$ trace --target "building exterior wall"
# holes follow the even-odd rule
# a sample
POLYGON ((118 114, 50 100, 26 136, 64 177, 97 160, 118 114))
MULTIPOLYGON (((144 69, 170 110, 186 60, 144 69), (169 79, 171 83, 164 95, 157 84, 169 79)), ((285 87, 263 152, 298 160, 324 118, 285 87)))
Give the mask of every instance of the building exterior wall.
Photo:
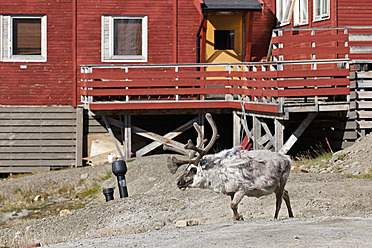
POLYGON ((45 1, 31 0, 20 0, 14 1, 0 0, 0 15, 47 15, 47 62, 0 62, 0 104, 7 105, 73 105, 74 92, 73 88, 73 63, 72 59, 73 55, 72 36, 72 0, 66 0, 62 1, 54 0, 45 1))

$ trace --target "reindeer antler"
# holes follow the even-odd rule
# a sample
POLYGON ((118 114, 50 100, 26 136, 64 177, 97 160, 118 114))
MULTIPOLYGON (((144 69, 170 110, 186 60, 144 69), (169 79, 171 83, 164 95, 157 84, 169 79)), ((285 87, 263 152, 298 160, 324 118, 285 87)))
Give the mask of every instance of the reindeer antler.
POLYGON ((197 144, 196 147, 190 139, 187 143, 184 148, 185 149, 181 149, 164 144, 163 149, 168 150, 174 151, 188 156, 189 158, 179 159, 173 156, 168 158, 167 163, 168 168, 173 175, 181 165, 186 164, 192 164, 197 165, 202 157, 210 150, 219 136, 216 125, 210 113, 207 113, 205 116, 210 125, 212 129, 212 135, 211 139, 208 144, 204 149, 202 148, 208 140, 203 138, 203 133, 201 127, 195 122, 193 125, 198 134, 197 144), (193 152, 188 152, 187 150, 191 150, 193 152), (196 152, 198 154, 195 158, 196 152))

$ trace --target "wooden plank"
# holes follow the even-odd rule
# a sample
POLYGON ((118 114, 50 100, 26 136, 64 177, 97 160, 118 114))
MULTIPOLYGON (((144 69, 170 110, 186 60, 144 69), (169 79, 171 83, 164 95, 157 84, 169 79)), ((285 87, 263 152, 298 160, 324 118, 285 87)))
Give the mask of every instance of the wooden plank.
POLYGON ((357 118, 362 119, 371 119, 372 117, 372 111, 368 111, 360 110, 361 111, 356 111, 357 117, 357 118))
POLYGON ((241 144, 241 136, 240 138, 241 132, 241 119, 238 115, 236 111, 233 111, 233 142, 233 146, 240 146, 241 144))
POLYGON ((284 143, 284 126, 280 120, 276 119, 274 119, 275 133, 275 143, 274 147, 276 152, 280 152, 279 151, 282 147, 284 143))
POLYGON ((59 139, 63 140, 66 139, 70 139, 75 140, 76 137, 74 133, 10 133, 12 134, 6 133, 0 133, 0 140, 48 140, 59 139))
POLYGON ((185 145, 176 141, 172 140, 157 134, 145 130, 135 126, 132 126, 132 132, 143 137, 166 144, 172 146, 173 146, 182 150, 184 150, 184 147, 185 145))
POLYGON ((286 89, 279 91, 278 92, 278 97, 290 97, 311 96, 317 96, 338 95, 347 95, 350 93, 350 89, 345 87, 341 88, 315 88, 311 89, 307 88, 293 89, 286 89))
MULTIPOLYGON (((239 103, 220 101, 198 101, 200 102, 192 101, 161 101, 163 102, 155 101, 148 101, 144 102, 139 102, 117 103, 94 103, 90 104, 90 110, 113 110, 118 109, 122 110, 149 109, 181 109, 210 108, 215 108, 219 109, 228 108, 241 108, 240 101, 239 103)), ((261 103, 246 103, 244 106, 246 110, 252 110, 266 112, 278 112, 278 106, 276 105, 261 103)))
POLYGON ((75 126, 77 121, 73 120, 55 120, 54 119, 48 120, 44 120, 36 119, 32 120, 22 119, 24 120, 18 119, 14 119, 16 120, 10 119, 4 119, 0 120, 0 126, 34 126, 38 127, 51 126, 75 126))
POLYGON ((2 166, 16 166, 39 167, 44 166, 51 167, 56 166, 61 167, 59 166, 69 167, 74 165, 75 164, 75 160, 56 160, 52 159, 54 160, 0 160, 1 167, 2 166))
POLYGON ((336 41, 340 42, 349 40, 349 35, 347 34, 340 33, 336 34, 331 31, 332 32, 330 32, 326 34, 306 35, 294 35, 296 36, 287 35, 272 37, 273 44, 274 43, 287 43, 291 44, 292 42, 292 46, 297 45, 305 45, 302 43, 307 43, 310 48, 312 42, 329 42, 336 41))
POLYGON ((295 143, 305 130, 310 124, 317 114, 318 113, 309 113, 307 116, 301 123, 294 132, 288 139, 282 147, 279 152, 279 153, 286 154, 295 143))
POLYGON ((349 34, 349 41, 372 41, 372 34, 349 34))
POLYGON ((0 112, 11 113, 61 113, 75 113, 75 109, 73 107, 69 106, 23 106, 15 105, 17 106, 11 105, 0 105, 0 112))
POLYGON ((372 99, 372 91, 356 91, 357 97, 359 99, 372 99))
POLYGON ((48 120, 57 120, 70 119, 75 120, 75 117, 76 119, 75 113, 31 113, 33 114, 28 113, 20 112, 22 113, 11 112, 13 113, 8 113, 0 112, 0 119, 23 119, 28 120, 32 119, 33 120, 38 119, 43 120, 47 119, 48 120))
POLYGON ((304 70, 295 71, 289 70, 285 68, 283 71, 277 71, 277 77, 282 78, 296 78, 301 77, 299 78, 306 77, 345 77, 349 76, 349 72, 350 73, 348 69, 334 69, 304 70))
POLYGON ((277 81, 278 85, 278 87, 292 87, 319 86, 348 86, 349 84, 349 79, 347 78, 330 78, 328 79, 307 79, 287 80, 279 80, 277 81))
POLYGON ((372 79, 372 71, 357 71, 356 74, 357 74, 357 78, 360 79, 364 79, 364 78, 368 79, 372 79))
POLYGON ((255 116, 253 116, 253 131, 252 129, 253 137, 253 147, 256 151, 257 150, 261 148, 259 142, 260 137, 261 139, 261 122, 259 118, 255 116))
MULTIPOLYGON (((196 117, 191 120, 177 128, 168 133, 164 135, 164 138, 171 139, 173 139, 184 132, 185 131, 189 129, 193 126, 193 123, 197 121, 197 117, 196 117)), ((158 147, 163 144, 162 142, 154 141, 148 145, 136 151, 136 157, 140 157, 144 155, 158 147)))
POLYGON ((75 159, 76 161, 75 166, 78 167, 83 166, 82 161, 84 145, 84 122, 83 124, 84 118, 84 112, 83 108, 79 108, 79 106, 76 110, 76 129, 75 127, 76 136, 75 141, 76 139, 75 152, 75 159))
POLYGON ((105 115, 102 115, 102 118, 108 131, 109 131, 111 137, 113 141, 117 151, 119 154, 122 160, 125 160, 125 158, 117 142, 113 132, 111 128, 110 124, 105 115))
POLYGON ((30 167, 16 166, 12 166, 6 167, 0 166, 0 173, 29 173, 41 171, 50 171, 50 167, 48 166, 38 166, 30 167))
POLYGON ((372 101, 357 101, 357 107, 360 109, 372 109, 372 101))
POLYGON ((44 127, 36 126, 38 127, 32 126, 28 127, 18 126, 0 126, 0 133, 75 133, 76 131, 76 127, 74 126, 52 126, 54 127, 48 126, 42 126, 44 127))
POLYGON ((368 89, 372 88, 372 80, 360 79, 359 78, 356 82, 356 87, 360 89, 362 88, 367 89, 368 89))
POLYGON ((350 53, 353 54, 368 54, 372 53, 372 46, 350 46, 350 53))
MULTIPOLYGON (((75 161, 75 153, 8 153, 5 157, 9 160, 57 160, 55 159, 62 160, 71 160, 75 161)), ((0 154, 1 156, 1 152, 0 154)))
POLYGON ((368 129, 372 128, 372 121, 360 120, 358 120, 357 123, 359 128, 364 129, 368 129))
POLYGON ((62 146, 70 146, 74 147, 75 145, 75 140, 73 139, 69 139, 63 140, 59 139, 53 140, 54 139, 48 140, 41 140, 43 139, 37 140, 39 139, 31 140, 24 139, 16 140, 12 140, 0 139, 0 146, 11 146, 28 147, 37 146, 46 146, 44 147, 51 146, 57 146, 55 145, 62 146))
POLYGON ((25 146, 5 146, 3 144, 0 150, 0 153, 75 153, 75 146, 57 146, 58 144, 55 146, 37 147, 33 146, 29 147, 25 146))

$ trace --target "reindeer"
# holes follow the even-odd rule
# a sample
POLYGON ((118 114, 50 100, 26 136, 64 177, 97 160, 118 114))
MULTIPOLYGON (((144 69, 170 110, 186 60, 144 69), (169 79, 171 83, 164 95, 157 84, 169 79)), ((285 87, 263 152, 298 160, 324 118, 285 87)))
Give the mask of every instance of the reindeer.
POLYGON ((288 179, 292 163, 288 156, 266 150, 255 150, 251 151, 243 150, 237 147, 219 152, 211 155, 206 155, 213 145, 218 137, 217 127, 211 115, 207 113, 206 118, 212 128, 212 135, 211 139, 207 145, 208 139, 202 139, 203 133, 200 126, 195 122, 193 125, 198 134, 198 141, 196 147, 190 139, 183 149, 164 144, 164 149, 174 151, 185 155, 184 159, 173 156, 168 158, 167 167, 173 175, 181 165, 188 164, 184 172, 178 179, 177 184, 180 189, 193 188, 209 189, 227 195, 231 197, 231 208, 233 212, 233 221, 239 221, 244 220, 242 215, 238 214, 238 205, 244 196, 251 197, 259 197, 275 193, 276 197, 276 207, 274 219, 277 219, 283 198, 287 206, 289 217, 293 217, 289 196, 285 188, 286 183, 288 179))

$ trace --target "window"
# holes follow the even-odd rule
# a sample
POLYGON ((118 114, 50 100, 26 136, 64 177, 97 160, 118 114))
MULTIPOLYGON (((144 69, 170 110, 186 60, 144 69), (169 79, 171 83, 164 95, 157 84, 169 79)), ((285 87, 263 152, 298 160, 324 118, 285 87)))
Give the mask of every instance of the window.
POLYGON ((327 19, 330 17, 330 1, 328 0, 314 0, 314 21, 318 21, 322 20, 327 19))
POLYGON ((147 16, 102 16, 102 62, 147 62, 147 16))
POLYGON ((293 22, 295 26, 304 25, 308 24, 308 0, 296 0, 294 5, 293 18, 293 22))
POLYGON ((1 61, 22 62, 47 62, 46 25, 46 16, 24 16, 2 15, 1 18, 1 61))
POLYGON ((293 0, 276 0, 276 17, 279 25, 282 26, 289 24, 293 7, 293 0))
POLYGON ((215 30, 214 33, 214 38, 215 42, 214 49, 217 50, 233 50, 234 48, 234 30, 215 30))

